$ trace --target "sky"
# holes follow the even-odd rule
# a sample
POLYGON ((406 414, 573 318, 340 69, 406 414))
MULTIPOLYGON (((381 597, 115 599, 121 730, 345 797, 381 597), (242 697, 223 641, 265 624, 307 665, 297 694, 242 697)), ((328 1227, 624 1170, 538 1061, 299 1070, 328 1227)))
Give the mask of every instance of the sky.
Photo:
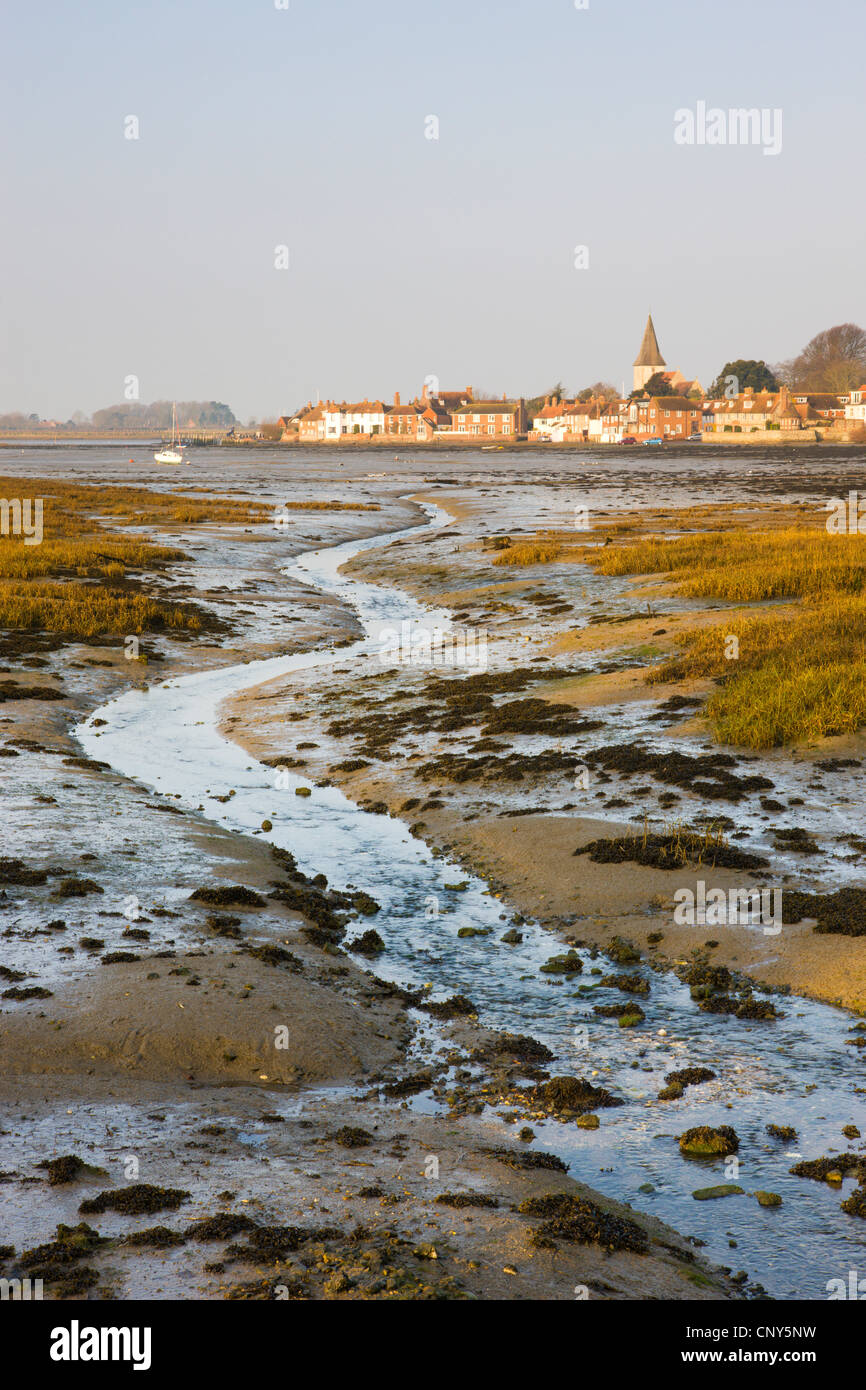
POLYGON ((0 90, 0 257, 0 411, 21 410, 59 419, 121 401, 133 376, 142 399, 223 400, 244 420, 273 418, 311 399, 412 398, 430 376, 445 390, 465 387, 532 396, 561 380, 572 392, 600 378, 627 388, 649 310, 668 365, 709 383, 728 359, 793 357, 818 331, 845 320, 866 325, 866 180, 864 176, 866 8, 862 0, 690 0, 445 0, 78 0, 4 0, 0 20, 4 75, 0 90), (675 141, 699 105, 781 111, 781 151, 767 155, 759 144, 675 141))

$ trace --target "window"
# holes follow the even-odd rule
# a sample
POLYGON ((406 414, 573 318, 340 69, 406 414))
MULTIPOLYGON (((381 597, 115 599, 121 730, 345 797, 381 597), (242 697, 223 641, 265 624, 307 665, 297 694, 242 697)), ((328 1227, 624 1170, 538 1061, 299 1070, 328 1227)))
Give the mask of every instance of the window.
POLYGON ((493 435, 495 432, 495 424, 488 424, 487 431, 489 435, 493 435))
POLYGON ((510 431, 511 425, 510 421, 504 421, 502 427, 503 434, 510 431))
POLYGON ((489 413, 487 418, 489 423, 494 423, 496 418, 494 415, 490 414, 489 413))

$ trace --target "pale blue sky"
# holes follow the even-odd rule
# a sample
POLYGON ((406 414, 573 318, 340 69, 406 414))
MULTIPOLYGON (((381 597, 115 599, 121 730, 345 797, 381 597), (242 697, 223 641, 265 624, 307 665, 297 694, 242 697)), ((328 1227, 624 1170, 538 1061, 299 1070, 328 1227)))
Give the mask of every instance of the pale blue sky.
POLYGON ((291 0, 284 11, 271 0, 82 0, 6 0, 0 27, 3 58, 0 235, 3 269, 0 412, 14 408, 62 417, 121 400, 125 376, 139 376, 142 398, 223 399, 243 418, 273 416, 319 393, 349 398, 415 392, 430 373, 446 388, 475 384, 515 394, 539 392, 559 377, 575 389, 599 377, 628 382, 649 307, 668 363, 708 382, 728 357, 790 357, 818 330, 849 318, 866 325, 865 6, 862 0, 656 0, 592 0, 583 12, 569 0, 291 0), (711 106, 782 108, 784 148, 774 159, 755 147, 680 147, 673 142, 674 113, 703 99, 711 106), (290 270, 274 269, 274 247, 290 246, 290 270), (574 270, 573 249, 589 246, 589 270, 574 270), (140 119, 140 140, 123 138, 127 115, 140 119), (440 140, 425 139, 426 116, 440 118, 440 140))

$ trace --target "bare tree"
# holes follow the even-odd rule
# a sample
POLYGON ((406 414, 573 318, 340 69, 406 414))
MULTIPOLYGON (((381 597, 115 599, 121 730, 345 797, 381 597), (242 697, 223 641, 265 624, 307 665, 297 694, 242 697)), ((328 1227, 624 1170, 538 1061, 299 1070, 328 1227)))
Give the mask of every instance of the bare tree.
POLYGON ((783 380, 796 389, 840 393, 862 384, 866 378, 866 332, 856 324, 844 323, 823 331, 816 335, 793 362, 780 364, 783 380))

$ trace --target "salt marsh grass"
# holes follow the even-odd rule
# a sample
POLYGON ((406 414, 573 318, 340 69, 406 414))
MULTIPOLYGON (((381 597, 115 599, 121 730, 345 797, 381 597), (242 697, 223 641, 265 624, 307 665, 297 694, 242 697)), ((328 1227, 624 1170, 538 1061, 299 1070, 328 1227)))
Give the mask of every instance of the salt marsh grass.
POLYGON ((705 710, 719 741, 755 748, 779 746, 850 733, 866 725, 866 538, 855 535, 829 535, 823 530, 792 528, 762 534, 748 530, 680 537, 672 540, 642 540, 633 544, 586 553, 584 558, 606 575, 662 573, 670 576, 679 594, 745 603, 788 599, 802 601, 799 606, 728 617, 720 625, 681 633, 682 652, 649 673, 650 684, 699 677, 717 679, 722 687, 711 696, 705 710), (737 659, 729 659, 729 637, 737 637, 737 659))
POLYGON ((842 593, 857 594, 866 591, 866 537, 851 535, 828 535, 826 531, 792 527, 767 533, 746 530, 696 534, 669 539, 642 539, 630 544, 587 551, 581 557, 605 575, 670 574, 678 592, 686 596, 719 598, 738 603, 783 598, 805 598, 842 593))
MULTIPOLYGON (((265 521, 268 509, 243 502, 189 499, 138 488, 84 486, 36 478, 27 482, 45 501, 45 536, 40 546, 26 547, 16 535, 0 536, 0 628, 61 633, 69 637, 86 639, 109 633, 137 633, 155 629, 194 632, 202 627, 202 616, 190 605, 170 605, 139 592, 147 572, 161 571, 184 554, 178 548, 156 544, 146 538, 119 536, 104 524, 169 526, 224 522, 265 521)), ((0 493, 13 490, 20 480, 0 477, 0 493)))

